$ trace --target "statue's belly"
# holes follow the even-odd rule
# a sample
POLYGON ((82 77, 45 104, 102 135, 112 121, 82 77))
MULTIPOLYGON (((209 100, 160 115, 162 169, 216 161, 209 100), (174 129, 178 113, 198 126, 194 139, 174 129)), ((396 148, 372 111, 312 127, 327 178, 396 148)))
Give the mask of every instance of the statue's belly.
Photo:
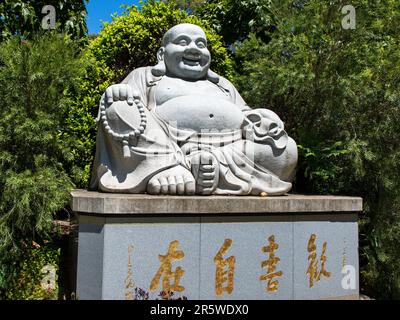
POLYGON ((216 130, 220 131, 224 130, 235 130, 240 129, 244 119, 243 113, 241 111, 238 106, 226 100, 220 98, 195 95, 188 96, 183 96, 174 98, 169 100, 156 108, 156 113, 165 121, 176 128, 193 130, 197 132, 216 130))

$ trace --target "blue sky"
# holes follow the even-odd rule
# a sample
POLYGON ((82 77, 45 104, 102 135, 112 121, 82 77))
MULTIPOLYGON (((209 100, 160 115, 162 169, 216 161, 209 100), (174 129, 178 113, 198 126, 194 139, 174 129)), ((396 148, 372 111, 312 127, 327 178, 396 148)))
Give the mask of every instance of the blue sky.
POLYGON ((89 34, 98 33, 101 29, 102 25, 101 21, 111 21, 111 15, 116 12, 120 13, 124 10, 119 7, 123 4, 131 5, 134 4, 138 5, 140 0, 89 0, 89 4, 87 6, 88 14, 87 23, 89 31, 89 34))

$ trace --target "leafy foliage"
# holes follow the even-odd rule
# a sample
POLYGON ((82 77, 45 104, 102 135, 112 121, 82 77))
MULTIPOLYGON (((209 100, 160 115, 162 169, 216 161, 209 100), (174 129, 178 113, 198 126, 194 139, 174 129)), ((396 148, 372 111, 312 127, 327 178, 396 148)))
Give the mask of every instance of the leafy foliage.
POLYGON ((76 38, 81 38, 87 33, 86 18, 87 13, 85 4, 85 0, 3 0, 0 4, 0 41, 15 35, 19 35, 24 38, 30 38, 33 34, 41 29, 41 23, 45 14, 42 14, 42 8, 46 5, 52 5, 56 10, 57 29, 61 31, 67 32, 76 38))
POLYGON ((90 169, 93 159, 96 128, 95 117, 97 116, 98 104, 102 94, 109 85, 120 82, 135 68, 157 64, 156 54, 161 44, 161 40, 165 32, 174 25, 185 22, 199 25, 205 29, 209 47, 212 57, 212 69, 218 73, 230 78, 232 74, 232 66, 225 49, 222 45, 220 36, 207 27, 205 22, 196 17, 176 8, 174 3, 168 3, 149 1, 140 8, 134 6, 126 7, 126 11, 121 16, 114 16, 112 23, 105 23, 99 35, 90 42, 87 51, 87 59, 91 61, 85 77, 82 81, 82 93, 76 97, 76 101, 71 107, 67 122, 71 132, 75 135, 79 136, 77 148, 73 151, 76 167, 80 166, 83 170, 74 172, 74 180, 78 186, 87 187, 90 174, 90 169))
POLYGON ((199 8, 204 5, 206 0, 163 0, 163 2, 168 3, 172 3, 176 6, 175 7, 180 9, 190 14, 196 14, 199 8))
MULTIPOLYGON (((57 275, 60 261, 60 250, 57 246, 51 245, 40 246, 37 244, 26 250, 25 249, 23 257, 16 268, 17 273, 11 282, 10 287, 6 294, 6 298, 12 300, 54 300, 58 299, 57 275), (43 281, 46 280, 46 267, 49 267, 54 270, 54 282, 50 285, 42 286, 43 281)), ((49 276, 53 279, 53 274, 49 276)))
POLYGON ((74 142, 71 135, 67 136, 62 131, 66 128, 65 119, 70 103, 66 96, 77 90, 78 80, 84 67, 77 45, 66 36, 49 33, 28 42, 21 42, 18 37, 0 44, 0 94, 3 103, 0 112, 0 276, 0 289, 6 289, 13 270, 23 252, 23 248, 34 240, 49 239, 53 229, 53 214, 62 208, 69 200, 69 192, 73 185, 67 173, 72 168, 71 163, 72 155, 70 150, 74 142))
POLYGON ((358 195, 363 197, 365 202, 364 212, 361 222, 361 245, 362 289, 372 296, 386 298, 400 296, 400 237, 400 183, 399 170, 400 148, 400 57, 399 44, 400 9, 398 1, 379 2, 370 0, 356 0, 351 3, 356 9, 356 29, 343 30, 340 24, 344 16, 341 12, 342 1, 323 2, 315 0, 298 2, 298 6, 293 6, 293 1, 273 1, 271 6, 276 14, 277 30, 271 33, 271 41, 266 43, 252 33, 245 42, 237 44, 235 81, 246 100, 253 107, 267 107, 278 113, 283 119, 289 132, 299 144, 300 160, 296 183, 296 191, 310 193, 358 195))
MULTIPOLYGON (((65 205, 74 182, 79 187, 87 187, 94 150, 97 106, 102 93, 111 84, 118 83, 134 68, 154 64, 162 35, 173 25, 183 22, 197 23, 206 30, 215 71, 233 80, 250 106, 271 108, 282 117, 289 133, 299 144, 300 158, 294 191, 308 193, 359 195, 364 198, 364 211, 360 221, 360 242, 362 291, 376 298, 400 298, 400 254, 398 250, 400 229, 400 147, 400 52, 399 47, 400 5, 398 1, 353 0, 351 4, 356 8, 357 22, 355 31, 341 29, 343 0, 262 0, 240 1, 225 0, 187 1, 146 2, 141 8, 128 7, 122 15, 105 24, 100 34, 91 39, 82 58, 76 44, 66 37, 49 33, 42 37, 33 37, 34 31, 40 28, 42 1, 3 0, 0 4, 0 40, 16 35, 35 40, 21 43, 17 38, 0 44, 0 93, 3 103, 0 113, 0 297, 25 298, 53 298, 37 287, 40 271, 44 263, 56 263, 58 253, 30 247, 31 242, 50 238, 53 230, 53 214, 65 205), (235 44, 232 54, 235 62, 234 71, 222 42, 227 46, 235 44), (35 280, 30 287, 25 286, 32 276, 35 280), (199 18, 187 13, 195 12, 199 18), (218 36, 211 28, 218 30, 218 36)), ((84 23, 85 10, 80 1, 44 1, 58 8, 60 29, 67 29, 75 38, 87 32, 84 23)))
POLYGON ((205 20, 209 21, 211 25, 223 38, 225 45, 230 46, 237 42, 245 40, 251 32, 267 43, 270 38, 270 34, 275 28, 275 15, 273 9, 271 0, 207 0, 195 10, 196 13, 205 20))

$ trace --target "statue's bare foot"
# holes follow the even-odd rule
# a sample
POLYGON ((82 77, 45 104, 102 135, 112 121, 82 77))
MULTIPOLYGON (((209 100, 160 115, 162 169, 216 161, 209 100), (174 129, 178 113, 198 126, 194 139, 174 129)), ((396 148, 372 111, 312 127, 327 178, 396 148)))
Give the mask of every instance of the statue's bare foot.
POLYGON ((181 166, 177 166, 160 172, 151 178, 147 186, 147 192, 150 194, 157 195, 161 194, 166 195, 193 195, 195 192, 195 180, 193 176, 190 171, 185 168, 181 166))
POLYGON ((196 182, 196 193, 203 195, 209 195, 216 189, 218 182, 219 176, 219 172, 218 161, 210 152, 204 151, 197 154, 192 158, 191 165, 192 172, 195 178, 196 182))

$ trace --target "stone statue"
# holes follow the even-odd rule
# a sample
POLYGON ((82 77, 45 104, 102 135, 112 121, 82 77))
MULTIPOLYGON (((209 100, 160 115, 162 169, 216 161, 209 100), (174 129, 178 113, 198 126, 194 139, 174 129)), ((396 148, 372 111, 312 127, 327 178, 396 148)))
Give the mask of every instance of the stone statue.
POLYGON ((280 195, 289 191, 297 160, 297 144, 285 132, 283 123, 275 113, 267 109, 250 109, 230 81, 210 70, 211 55, 207 48, 207 41, 204 31, 198 26, 190 24, 179 24, 167 31, 162 40, 162 45, 157 54, 158 62, 156 66, 139 68, 132 71, 122 83, 110 86, 101 98, 99 110, 95 160, 90 188, 105 192, 162 194, 175 195, 259 195, 263 193, 270 195, 280 195))

